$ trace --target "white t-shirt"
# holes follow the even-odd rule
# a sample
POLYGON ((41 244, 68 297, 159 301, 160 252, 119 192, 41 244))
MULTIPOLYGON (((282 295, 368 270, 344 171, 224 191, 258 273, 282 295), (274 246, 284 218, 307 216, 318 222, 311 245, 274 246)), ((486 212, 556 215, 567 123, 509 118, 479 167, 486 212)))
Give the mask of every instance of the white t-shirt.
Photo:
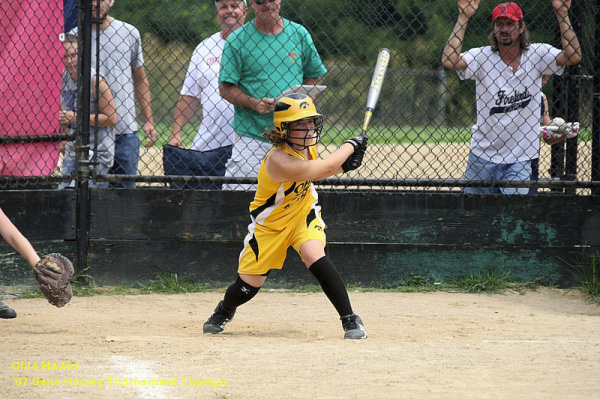
POLYGON ((203 118, 197 134, 191 148, 200 151, 209 151, 233 144, 234 131, 231 126, 234 116, 234 106, 219 95, 218 80, 221 58, 225 41, 221 36, 221 31, 206 39, 198 45, 192 56, 185 80, 180 94, 194 97, 199 99, 202 106, 203 118))
POLYGON ((502 60, 497 52, 493 52, 490 46, 475 48, 461 54, 467 65, 466 69, 458 72, 460 80, 471 79, 476 80, 477 122, 472 129, 471 153, 490 162, 506 164, 525 161, 537 158, 539 151, 539 126, 541 101, 542 74, 562 74, 564 69, 556 64, 556 57, 562 51, 547 44, 531 44, 529 49, 522 52, 520 65, 516 73, 502 60))

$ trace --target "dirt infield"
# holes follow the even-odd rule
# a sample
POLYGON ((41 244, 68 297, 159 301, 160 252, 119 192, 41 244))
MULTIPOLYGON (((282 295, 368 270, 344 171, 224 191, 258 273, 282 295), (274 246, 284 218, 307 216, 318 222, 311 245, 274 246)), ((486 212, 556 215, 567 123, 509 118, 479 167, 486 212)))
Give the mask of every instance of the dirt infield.
POLYGON ((224 334, 217 336, 201 334, 202 324, 222 296, 222 292, 176 295, 161 295, 76 297, 63 309, 54 309, 41 298, 6 302, 19 312, 16 320, 0 320, 1 332, 0 396, 10 398, 54 397, 59 398, 272 398, 590 398, 600 396, 600 307, 586 302, 580 293, 548 289, 523 294, 483 295, 443 293, 406 294, 392 293, 351 293, 355 310, 362 315, 369 334, 367 341, 344 342, 340 324, 332 307, 322 293, 262 292, 249 304, 242 306, 224 334))

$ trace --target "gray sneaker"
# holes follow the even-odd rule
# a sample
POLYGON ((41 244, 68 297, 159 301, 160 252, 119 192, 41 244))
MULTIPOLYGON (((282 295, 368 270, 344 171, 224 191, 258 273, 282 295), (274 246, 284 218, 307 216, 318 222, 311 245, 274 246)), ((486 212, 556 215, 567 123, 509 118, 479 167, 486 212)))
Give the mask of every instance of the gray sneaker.
POLYGON ((17 315, 16 312, 1 301, 0 302, 0 318, 5 319, 9 319, 16 318, 17 315))
POLYGON ((350 315, 341 317, 342 324, 345 332, 344 339, 363 339, 367 338, 367 333, 365 329, 362 321, 360 317, 354 313, 350 315))
POLYGON ((225 326, 225 324, 232 320, 236 310, 232 311, 228 311, 224 309, 221 301, 216 307, 214 312, 204 324, 203 327, 203 333, 210 333, 214 334, 221 333, 225 326))

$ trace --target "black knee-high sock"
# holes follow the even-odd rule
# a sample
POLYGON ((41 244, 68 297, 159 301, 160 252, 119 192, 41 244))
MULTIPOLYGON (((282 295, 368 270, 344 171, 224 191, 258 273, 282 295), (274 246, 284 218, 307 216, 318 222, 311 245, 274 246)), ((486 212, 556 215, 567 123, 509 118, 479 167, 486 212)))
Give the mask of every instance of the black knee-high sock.
POLYGON ((309 267, 309 271, 313 274, 318 281, 324 292, 338 312, 340 316, 345 316, 353 313, 352 309, 346 288, 338 272, 326 255, 315 262, 309 267))
POLYGON ((245 282, 238 276, 235 282, 229 286, 225 294, 223 302, 223 306, 226 310, 231 311, 236 310, 236 308, 249 301, 259 292, 260 288, 254 287, 250 285, 245 282))

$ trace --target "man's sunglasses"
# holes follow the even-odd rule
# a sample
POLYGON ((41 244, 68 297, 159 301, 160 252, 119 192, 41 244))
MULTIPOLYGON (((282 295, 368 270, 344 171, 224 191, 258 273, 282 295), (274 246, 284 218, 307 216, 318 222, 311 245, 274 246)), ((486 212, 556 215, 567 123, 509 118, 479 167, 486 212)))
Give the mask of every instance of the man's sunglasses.
POLYGON ((255 3, 261 5, 267 2, 274 2, 277 0, 253 0, 254 2, 255 3))

